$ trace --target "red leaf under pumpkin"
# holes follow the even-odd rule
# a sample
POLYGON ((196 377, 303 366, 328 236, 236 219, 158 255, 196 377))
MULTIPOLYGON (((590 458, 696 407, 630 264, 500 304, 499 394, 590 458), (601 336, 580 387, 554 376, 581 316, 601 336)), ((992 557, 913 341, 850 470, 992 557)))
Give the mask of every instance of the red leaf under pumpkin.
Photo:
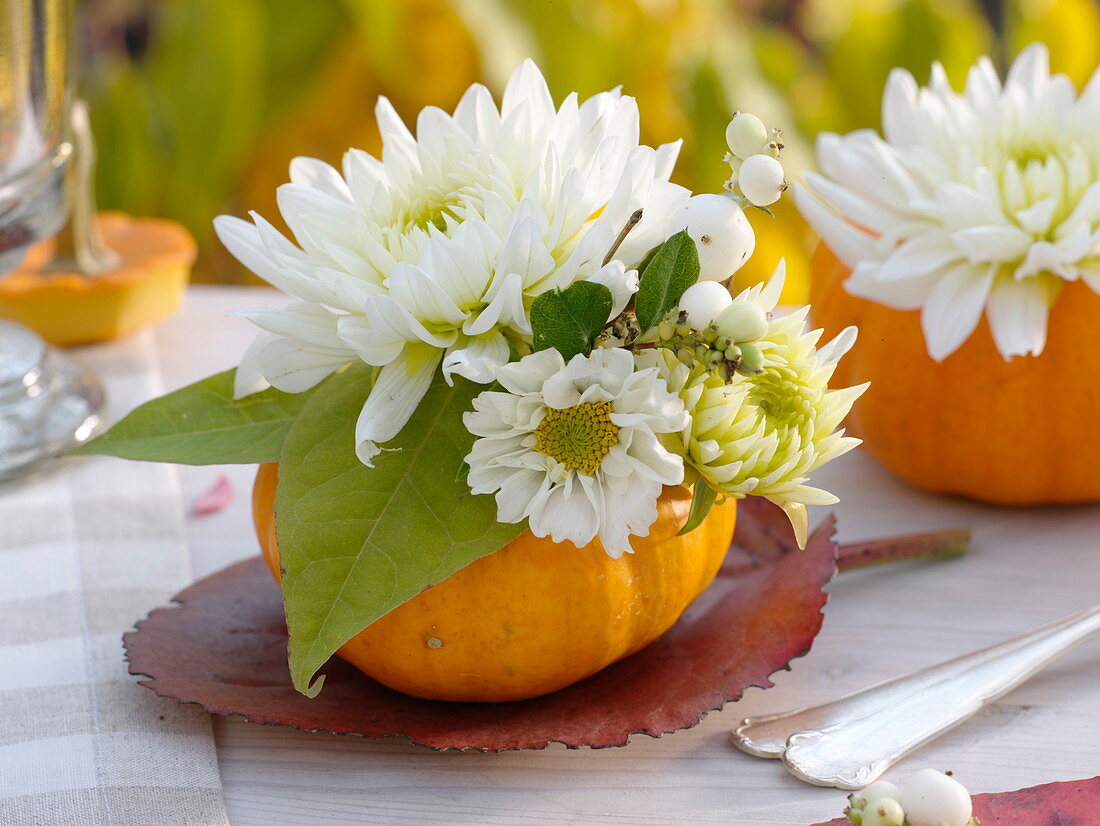
POLYGON ((498 704, 450 703, 412 698, 378 684, 339 659, 325 667, 327 678, 322 694, 311 700, 292 689, 286 658, 287 638, 280 593, 260 558, 244 561, 196 583, 174 598, 180 605, 156 610, 124 639, 131 671, 158 695, 200 704, 216 715, 241 714, 252 721, 376 737, 401 735, 427 747, 496 750, 542 748, 555 741, 571 747, 625 746, 633 732, 657 736, 695 725, 707 712, 739 698, 748 686, 771 687, 769 676, 808 651, 822 623, 827 596, 822 589, 836 573, 835 521, 831 517, 815 531, 804 551, 797 551, 784 513, 762 500, 748 499, 739 503, 737 536, 726 563, 715 581, 670 631, 645 649, 576 684, 546 696, 520 702, 498 704))
MULTIPOLYGON (((1003 793, 978 795, 973 798, 974 812, 983 826, 1094 826, 1100 822, 1100 776, 1087 780, 1054 783, 1003 793)), ((845 817, 814 826, 851 826, 845 817)))

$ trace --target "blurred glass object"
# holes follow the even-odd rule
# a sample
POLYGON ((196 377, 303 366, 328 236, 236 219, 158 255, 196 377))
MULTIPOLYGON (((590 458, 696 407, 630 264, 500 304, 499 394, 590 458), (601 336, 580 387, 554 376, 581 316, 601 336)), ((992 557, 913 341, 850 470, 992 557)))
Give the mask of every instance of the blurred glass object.
MULTIPOLYGON (((59 231, 65 225, 67 212, 66 168, 74 151, 68 137, 71 107, 70 53, 73 11, 70 0, 0 0, 0 277, 18 265, 30 245, 59 231)), ((10 321, 0 320, 0 478, 15 475, 89 438, 98 425, 104 392, 95 377, 68 356, 47 346, 34 332, 10 321)))
POLYGON ((0 0, 0 151, 0 275, 17 266, 30 245, 57 232, 65 222, 64 175, 72 150, 65 131, 70 100, 70 57, 71 0, 0 0))

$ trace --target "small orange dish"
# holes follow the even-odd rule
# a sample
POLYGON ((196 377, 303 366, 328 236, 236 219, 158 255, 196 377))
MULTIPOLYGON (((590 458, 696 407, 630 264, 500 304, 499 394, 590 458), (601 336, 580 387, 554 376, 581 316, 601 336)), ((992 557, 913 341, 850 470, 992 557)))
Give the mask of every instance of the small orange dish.
POLYGON ((94 343, 118 338, 173 314, 180 306, 197 252, 194 238, 178 223, 164 219, 131 217, 123 212, 99 212, 96 223, 106 245, 122 258, 119 267, 91 278, 78 273, 48 270, 55 244, 49 239, 30 249, 21 266, 0 280, 0 315, 32 328, 51 344, 66 346, 94 343))

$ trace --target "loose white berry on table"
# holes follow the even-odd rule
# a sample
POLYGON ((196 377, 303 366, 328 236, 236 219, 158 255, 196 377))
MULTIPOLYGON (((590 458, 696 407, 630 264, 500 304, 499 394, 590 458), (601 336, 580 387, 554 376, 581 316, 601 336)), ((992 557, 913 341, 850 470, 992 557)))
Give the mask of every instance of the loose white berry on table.
POLYGON ((750 113, 743 112, 735 115, 728 124, 726 130, 726 142, 732 154, 740 158, 746 158, 762 151, 768 140, 768 132, 763 122, 756 116, 750 113))
POLYGON ((682 296, 679 305, 679 310, 687 313, 687 322, 693 329, 702 330, 709 326, 726 309, 734 302, 727 288, 716 281, 700 281, 687 289, 682 296))
POLYGON ((902 787, 902 805, 910 826, 966 826, 972 815, 972 800, 965 787, 953 778, 933 769, 925 769, 912 776, 902 787))
POLYGON ((697 245, 700 268, 700 281, 723 281, 729 278, 749 259, 755 248, 755 235, 741 207, 730 198, 716 194, 703 194, 690 197, 669 219, 669 236, 684 229, 697 245))
POLYGON ((901 826, 905 823, 906 815, 900 803, 895 799, 888 797, 881 797, 869 801, 863 810, 861 826, 901 826))
POLYGON ((718 336, 731 338, 736 342, 757 341, 766 334, 768 327, 767 315, 761 306, 750 300, 741 300, 734 302, 724 309, 717 317, 716 323, 718 336))
POLYGON ((776 158, 762 154, 755 154, 745 159, 740 168, 738 175, 738 182, 745 197, 753 205, 761 207, 769 205, 777 201, 786 187, 782 165, 776 158))

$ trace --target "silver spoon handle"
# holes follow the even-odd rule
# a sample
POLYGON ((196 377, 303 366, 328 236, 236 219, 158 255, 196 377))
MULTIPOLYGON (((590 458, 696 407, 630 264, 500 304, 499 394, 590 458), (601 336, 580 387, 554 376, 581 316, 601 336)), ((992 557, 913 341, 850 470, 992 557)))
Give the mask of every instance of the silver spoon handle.
POLYGON ((993 646, 870 687, 820 706, 767 716, 748 718, 732 733, 736 746, 755 756, 783 759, 789 771, 808 783, 847 789, 862 788, 907 754, 972 715, 988 702, 1016 687, 1054 659, 1100 631, 1100 606, 1096 606, 993 646))

